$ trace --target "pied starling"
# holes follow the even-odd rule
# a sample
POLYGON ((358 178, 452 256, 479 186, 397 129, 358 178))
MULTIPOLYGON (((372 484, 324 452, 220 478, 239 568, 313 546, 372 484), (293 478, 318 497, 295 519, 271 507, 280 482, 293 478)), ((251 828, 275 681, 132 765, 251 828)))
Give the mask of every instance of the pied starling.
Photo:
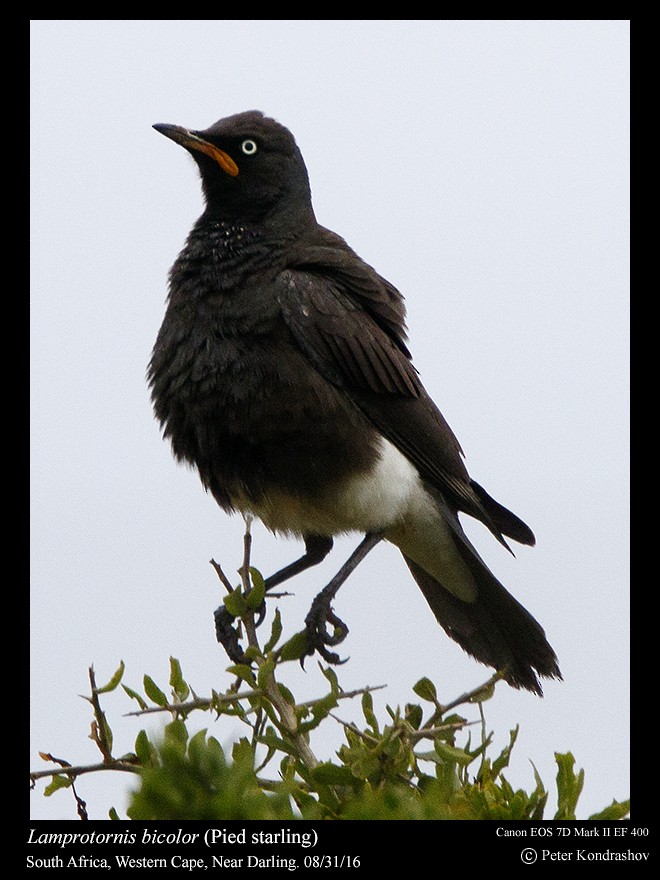
MULTIPOLYGON (((542 694, 539 677, 561 678, 557 660, 541 626, 492 574, 464 533, 457 515, 464 512, 482 522, 505 547, 507 538, 532 546, 534 535, 523 521, 492 498, 467 472, 458 441, 423 386, 406 344, 405 311, 402 295, 335 234, 316 222, 306 166, 290 131, 256 110, 222 119, 203 131, 162 123, 153 128, 186 149, 197 163, 206 205, 170 272, 167 310, 153 352, 148 372, 155 412, 178 460, 192 465, 224 511, 256 516, 273 532, 302 537, 306 553, 266 581, 267 590, 326 557, 335 535, 354 532, 365 535, 355 552, 314 602, 306 623, 310 647, 331 662, 339 660, 325 646, 339 642, 347 630, 330 606, 337 589, 368 551, 383 538, 397 546, 438 621, 450 637, 477 660, 500 671, 510 685, 542 694), (336 625, 334 637, 325 629, 328 622, 336 625)), ((220 610, 216 614, 219 639, 227 623, 220 610)), ((233 644, 233 659, 240 659, 240 648, 233 644)))

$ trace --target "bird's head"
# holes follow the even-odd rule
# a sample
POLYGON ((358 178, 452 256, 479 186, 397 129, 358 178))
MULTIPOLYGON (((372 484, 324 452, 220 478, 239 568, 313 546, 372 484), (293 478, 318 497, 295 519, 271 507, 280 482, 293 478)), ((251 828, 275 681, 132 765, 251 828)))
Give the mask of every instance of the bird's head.
POLYGON ((272 215, 286 214, 289 219, 292 212, 304 217, 313 216, 307 171, 300 151, 291 133, 281 124, 258 111, 249 111, 222 119, 204 130, 194 130, 171 124, 157 124, 152 127, 185 148, 195 160, 200 172, 208 213, 215 217, 247 219, 257 221, 272 215))

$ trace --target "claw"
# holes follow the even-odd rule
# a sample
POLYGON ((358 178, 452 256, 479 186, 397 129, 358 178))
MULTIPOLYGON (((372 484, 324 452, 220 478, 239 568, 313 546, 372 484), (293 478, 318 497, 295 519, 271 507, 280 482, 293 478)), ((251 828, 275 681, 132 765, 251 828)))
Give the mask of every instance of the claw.
POLYGON ((238 633, 234 625, 235 618, 229 613, 223 604, 214 613, 216 637, 218 642, 223 646, 230 659, 235 663, 245 663, 246 659, 245 655, 240 645, 238 633))
POLYGON ((263 622, 265 618, 266 614, 266 604, 265 599, 255 613, 256 613, 257 617, 255 621, 255 627, 258 628, 263 622))
POLYGON ((330 597, 321 593, 314 601, 305 621, 309 645, 306 657, 318 652, 325 661, 334 665, 339 665, 345 663, 347 658, 343 661, 336 653, 328 651, 327 646, 334 646, 343 642, 349 631, 347 625, 337 616, 329 605, 330 597), (326 624, 332 624, 334 632, 330 633, 326 624))
POLYGON ((334 627, 334 631, 331 636, 324 627, 324 631, 322 635, 324 642, 329 645, 337 645, 344 641, 349 631, 348 626, 329 608, 326 614, 326 620, 334 627))

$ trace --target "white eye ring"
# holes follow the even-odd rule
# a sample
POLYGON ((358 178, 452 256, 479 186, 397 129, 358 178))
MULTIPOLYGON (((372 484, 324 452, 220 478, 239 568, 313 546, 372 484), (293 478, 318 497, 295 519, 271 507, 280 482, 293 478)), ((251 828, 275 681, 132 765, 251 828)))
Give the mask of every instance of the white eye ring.
POLYGON ((251 139, 245 139, 241 144, 241 149, 245 155, 254 155, 257 151, 257 145, 255 141, 251 139))

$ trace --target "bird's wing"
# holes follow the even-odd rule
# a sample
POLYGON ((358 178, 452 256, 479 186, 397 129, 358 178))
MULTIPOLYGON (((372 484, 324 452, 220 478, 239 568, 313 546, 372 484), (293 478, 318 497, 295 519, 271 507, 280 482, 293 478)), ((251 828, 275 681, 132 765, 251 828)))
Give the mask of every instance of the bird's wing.
POLYGON ((341 275, 334 266, 323 274, 318 267, 289 268, 279 276, 277 295, 282 315, 298 346, 317 371, 347 395, 377 429, 413 462, 422 477, 440 490, 452 508, 465 512, 481 520, 503 544, 503 534, 529 544, 531 533, 517 517, 492 500, 485 491, 471 481, 463 462, 460 446, 450 427, 425 390, 400 337, 370 310, 370 304, 380 303, 375 294, 370 298, 355 294, 350 279, 341 275))
POLYGON ((395 394, 416 400, 424 392, 420 380, 407 352, 402 349, 397 340, 380 325, 365 307, 340 284, 334 280, 314 271, 288 270, 279 277, 278 297, 284 318, 301 348, 319 372, 336 385, 378 394, 395 394))
POLYGON ((314 242, 305 242, 301 249, 290 254, 290 266, 298 270, 327 278, 346 291, 351 299, 377 323, 410 361, 410 353, 406 345, 407 334, 405 320, 405 307, 403 298, 399 291, 359 257, 340 236, 322 227, 318 227, 314 242))

